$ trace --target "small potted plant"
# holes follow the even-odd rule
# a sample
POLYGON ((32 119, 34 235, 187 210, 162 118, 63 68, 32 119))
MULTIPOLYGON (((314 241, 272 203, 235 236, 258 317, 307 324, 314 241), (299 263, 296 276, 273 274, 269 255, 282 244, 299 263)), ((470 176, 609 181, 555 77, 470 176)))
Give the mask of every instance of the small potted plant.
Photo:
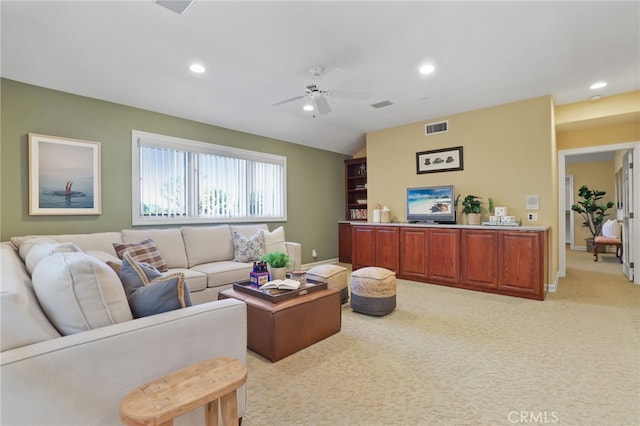
POLYGON ((594 245, 594 240, 601 232, 605 216, 609 215, 605 212, 614 206, 614 203, 610 201, 606 203, 598 203, 604 196, 606 192, 598 190, 591 190, 585 184, 579 188, 578 195, 582 200, 571 206, 572 211, 579 213, 584 219, 582 226, 588 228, 592 236, 586 239, 587 251, 592 253, 594 245))
POLYGON ((481 212, 483 201, 482 203, 481 198, 474 195, 468 195, 463 199, 462 204, 463 207, 462 212, 463 214, 467 215, 467 224, 472 225, 479 225, 481 222, 481 212))
POLYGON ((271 252, 262 256, 261 260, 265 262, 270 266, 271 272, 271 280, 280 279, 284 279, 286 275, 286 269, 290 266, 292 262, 290 258, 286 253, 282 252, 271 252))

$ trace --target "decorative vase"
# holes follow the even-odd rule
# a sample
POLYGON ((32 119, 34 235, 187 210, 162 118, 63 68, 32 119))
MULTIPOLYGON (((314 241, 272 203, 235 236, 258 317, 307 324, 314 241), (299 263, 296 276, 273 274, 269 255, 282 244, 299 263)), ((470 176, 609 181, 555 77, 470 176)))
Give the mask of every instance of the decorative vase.
POLYGON ((272 266, 271 271, 271 279, 274 280, 279 279, 284 280, 286 277, 286 267, 274 268, 272 266))
POLYGON ((481 223, 481 214, 479 213, 471 213, 467 214, 467 224, 470 225, 480 225, 481 223))

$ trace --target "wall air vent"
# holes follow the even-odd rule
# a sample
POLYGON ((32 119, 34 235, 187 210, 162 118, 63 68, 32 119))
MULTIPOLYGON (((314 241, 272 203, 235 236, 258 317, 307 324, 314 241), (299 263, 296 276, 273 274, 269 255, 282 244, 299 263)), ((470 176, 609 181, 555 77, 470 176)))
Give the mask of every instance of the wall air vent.
POLYGON ((386 100, 373 104, 370 106, 377 109, 389 106, 394 104, 390 101, 386 100))
POLYGON ((434 123, 430 123, 425 125, 425 134, 427 135, 431 135, 435 134, 448 132, 448 121, 444 121, 442 122, 434 123))
POLYGON ((178 14, 184 13, 188 7, 192 4, 194 0, 154 0, 157 4, 166 8, 178 14))

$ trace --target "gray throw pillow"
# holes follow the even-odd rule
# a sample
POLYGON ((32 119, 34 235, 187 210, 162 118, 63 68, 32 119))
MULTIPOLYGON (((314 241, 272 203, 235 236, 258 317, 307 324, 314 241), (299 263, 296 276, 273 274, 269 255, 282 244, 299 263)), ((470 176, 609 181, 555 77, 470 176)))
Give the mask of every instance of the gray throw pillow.
POLYGON ((143 317, 186 307, 192 305, 188 285, 184 280, 184 273, 174 273, 164 276, 155 268, 147 264, 137 262, 129 252, 125 252, 120 272, 120 277, 134 318, 143 317))
POLYGON ((264 235, 261 230, 248 238, 237 232, 233 231, 234 257, 233 261, 247 263, 245 262, 259 261, 263 255, 264 241, 264 235))

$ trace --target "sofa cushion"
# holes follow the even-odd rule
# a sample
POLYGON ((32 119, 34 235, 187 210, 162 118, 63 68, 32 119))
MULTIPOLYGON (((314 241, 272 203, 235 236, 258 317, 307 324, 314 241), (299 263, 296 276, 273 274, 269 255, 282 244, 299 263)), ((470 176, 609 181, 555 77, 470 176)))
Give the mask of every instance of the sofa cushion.
POLYGON ((284 228, 281 226, 270 232, 267 230, 262 230, 264 237, 264 252, 267 253, 276 252, 280 252, 287 253, 285 242, 285 237, 284 228))
POLYGON ((132 230, 130 229, 122 230, 122 241, 131 243, 140 241, 149 238, 155 242, 161 255, 165 261, 168 268, 187 268, 188 264, 187 259, 184 242, 180 228, 172 228, 168 229, 156 229, 132 230))
POLYGON ((193 269, 181 268, 172 268, 166 273, 181 273, 184 275, 185 283, 187 283, 189 290, 191 293, 203 290, 207 288, 207 276, 204 274, 193 269))
POLYGON ((182 273, 174 273, 164 276, 159 271, 148 264, 137 262, 128 250, 124 256, 120 273, 120 277, 134 318, 144 317, 185 307, 192 306, 188 285, 186 284, 182 273))
POLYGON ((230 229, 231 233, 236 232, 248 238, 252 236, 257 232, 262 231, 269 231, 267 224, 252 224, 250 225, 230 225, 230 229))
POLYGON ((6 241, 0 244, 0 269, 2 273, 2 279, 0 279, 0 352, 59 337, 60 335, 45 315, 37 299, 31 283, 31 279, 14 246, 6 241))
POLYGON ((243 263, 231 261, 219 261, 195 266, 193 270, 207 275, 207 287, 217 287, 231 284, 235 282, 248 281, 250 277, 250 273, 252 269, 252 263, 243 263))
POLYGON ((26 262, 26 259, 29 252, 33 247, 35 245, 39 243, 56 243, 57 241, 51 237, 41 236, 25 236, 21 237, 12 237, 11 242, 18 250, 19 256, 23 262, 26 262))
POLYGON ((52 243, 40 242, 33 245, 29 251, 25 260, 25 265, 29 274, 33 274, 33 272, 38 263, 44 258, 56 253, 60 253, 83 252, 79 247, 72 243, 52 243))
POLYGON ((239 262, 244 262, 259 261, 264 252, 264 236, 261 230, 250 237, 246 237, 239 233, 234 231, 233 233, 234 255, 234 261, 239 262))
POLYGON ((117 256, 113 247, 113 242, 122 242, 121 232, 108 231, 110 232, 103 232, 80 234, 69 234, 51 235, 50 237, 59 242, 69 242, 73 243, 79 247, 84 251, 88 253, 92 251, 108 253, 113 256, 117 256))
POLYGON ((139 262, 147 263, 162 272, 166 272, 168 268, 166 263, 160 254, 156 245, 152 239, 147 239, 136 243, 115 243, 113 244, 117 254, 120 259, 124 259, 124 254, 128 252, 131 254, 132 258, 139 262))
POLYGON ((103 262, 84 253, 57 253, 42 259, 35 268, 32 276, 33 286, 39 302, 50 321, 62 335, 67 335, 126 321, 133 319, 121 282, 113 270, 103 262))
POLYGON ((233 259, 234 251, 231 232, 229 225, 219 225, 217 226, 209 226, 197 227, 193 226, 185 227, 181 229, 188 261, 189 268, 200 264, 221 261, 227 261, 233 259))

